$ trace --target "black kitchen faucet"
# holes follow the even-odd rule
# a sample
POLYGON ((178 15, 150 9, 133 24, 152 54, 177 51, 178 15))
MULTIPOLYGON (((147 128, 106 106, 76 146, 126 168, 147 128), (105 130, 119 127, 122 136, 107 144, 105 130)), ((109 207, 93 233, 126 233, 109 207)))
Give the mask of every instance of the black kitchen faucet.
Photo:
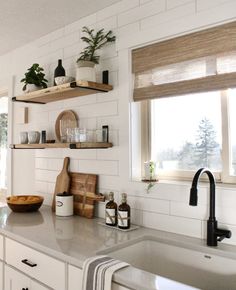
POLYGON ((198 198, 198 194, 197 196, 198 191, 197 187, 200 176, 204 173, 206 173, 209 179, 210 185, 210 214, 209 218, 207 222, 207 245, 210 246, 217 246, 217 241, 221 241, 225 238, 230 238, 231 236, 231 231, 217 228, 217 221, 215 217, 215 181, 214 176, 210 170, 206 168, 200 168, 195 174, 192 182, 192 186, 190 192, 190 196, 189 205, 193 206, 197 206, 198 198))

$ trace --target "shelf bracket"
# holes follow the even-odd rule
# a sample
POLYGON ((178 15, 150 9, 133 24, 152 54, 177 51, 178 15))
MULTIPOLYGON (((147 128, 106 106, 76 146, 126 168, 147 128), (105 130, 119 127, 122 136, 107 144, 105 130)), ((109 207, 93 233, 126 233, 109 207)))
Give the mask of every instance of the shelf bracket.
POLYGON ((72 149, 77 149, 76 144, 75 143, 71 143, 70 145, 69 143, 69 148, 72 149))
POLYGON ((12 102, 21 102, 25 103, 38 104, 44 104, 46 103, 40 102, 26 101, 21 100, 17 100, 16 97, 13 97, 12 100, 12 102))

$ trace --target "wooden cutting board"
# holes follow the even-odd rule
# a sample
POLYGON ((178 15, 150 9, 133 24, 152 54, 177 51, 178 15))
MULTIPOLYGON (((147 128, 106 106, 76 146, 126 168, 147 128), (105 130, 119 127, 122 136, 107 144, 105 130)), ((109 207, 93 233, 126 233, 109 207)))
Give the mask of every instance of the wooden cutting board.
POLYGON ((69 163, 70 160, 69 157, 65 157, 64 160, 62 171, 60 173, 57 177, 55 187, 53 199, 52 206, 52 211, 55 211, 55 202, 56 194, 61 193, 65 192, 64 191, 68 192, 70 188, 70 176, 68 171, 69 163))
POLYGON ((94 174, 78 173, 71 172, 70 175, 71 179, 70 188, 70 193, 74 195, 74 214, 82 216, 88 218, 93 218, 94 216, 94 205, 96 201, 104 201, 105 197, 101 194, 96 194, 97 188, 98 179, 98 175, 94 174))

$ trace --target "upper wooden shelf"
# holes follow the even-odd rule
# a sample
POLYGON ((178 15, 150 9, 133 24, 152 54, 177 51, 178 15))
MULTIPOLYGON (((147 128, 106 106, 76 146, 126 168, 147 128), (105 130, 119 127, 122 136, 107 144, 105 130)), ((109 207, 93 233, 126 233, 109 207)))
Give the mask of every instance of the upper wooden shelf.
POLYGON ((74 82, 68 83, 61 85, 55 86, 40 90, 28 93, 12 98, 13 101, 16 101, 30 103, 47 104, 46 103, 58 101, 76 97, 99 93, 100 92, 107 92, 112 90, 114 86, 94 82, 86 81, 78 81, 74 82))
POLYGON ((80 149, 104 149, 109 148, 113 146, 112 143, 102 142, 79 142, 77 143, 50 143, 30 144, 11 144, 10 147, 12 149, 37 149, 56 148, 61 148, 80 149))

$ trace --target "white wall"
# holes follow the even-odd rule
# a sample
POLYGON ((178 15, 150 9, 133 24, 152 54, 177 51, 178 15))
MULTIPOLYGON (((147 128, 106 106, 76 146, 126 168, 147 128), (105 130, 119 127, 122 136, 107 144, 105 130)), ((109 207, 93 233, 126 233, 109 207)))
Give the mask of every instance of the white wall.
MULTIPOLYGON (((149 227, 196 237, 205 237, 206 220, 208 216, 208 190, 205 185, 200 188, 198 207, 188 207, 190 183, 158 183, 150 193, 146 194, 146 186, 140 182, 133 182, 129 180, 130 173, 129 162, 130 157, 129 148, 129 101, 131 97, 130 70, 130 48, 144 45, 148 43, 233 20, 236 18, 236 1, 224 0, 124 0, 116 4, 45 36, 0 58, 0 79, 16 75, 15 94, 20 94, 22 86, 19 82, 25 71, 33 62, 37 62, 45 68, 48 77, 51 81, 58 58, 62 58, 64 66, 68 75, 75 75, 75 61, 82 46, 80 39, 82 26, 86 24, 90 27, 112 29, 117 36, 116 45, 111 45, 103 50, 101 62, 98 71, 106 69, 110 70, 110 79, 115 89, 109 93, 93 95, 44 105, 29 105, 29 125, 14 125, 14 142, 18 142, 19 131, 38 130, 47 130, 50 137, 54 138, 54 126, 57 115, 64 109, 73 109, 80 117, 80 126, 92 129, 99 128, 103 125, 109 125, 111 132, 111 137, 114 147, 106 150, 72 150, 66 149, 14 151, 13 193, 28 193, 37 192, 44 195, 48 204, 51 202, 55 179, 62 166, 63 157, 67 156, 71 157, 71 171, 89 172, 99 174, 99 192, 115 191, 118 202, 121 191, 127 192, 132 209, 132 216, 133 222, 149 227)), ((233 237, 225 242, 236 244, 236 191, 234 186, 217 188, 216 212, 219 223, 233 232, 233 237)), ((98 207, 98 215, 103 216, 105 204, 101 203, 98 207)), ((18 107, 25 104, 14 104, 14 113, 18 107)), ((99 80, 102 74, 98 73, 99 80)))

